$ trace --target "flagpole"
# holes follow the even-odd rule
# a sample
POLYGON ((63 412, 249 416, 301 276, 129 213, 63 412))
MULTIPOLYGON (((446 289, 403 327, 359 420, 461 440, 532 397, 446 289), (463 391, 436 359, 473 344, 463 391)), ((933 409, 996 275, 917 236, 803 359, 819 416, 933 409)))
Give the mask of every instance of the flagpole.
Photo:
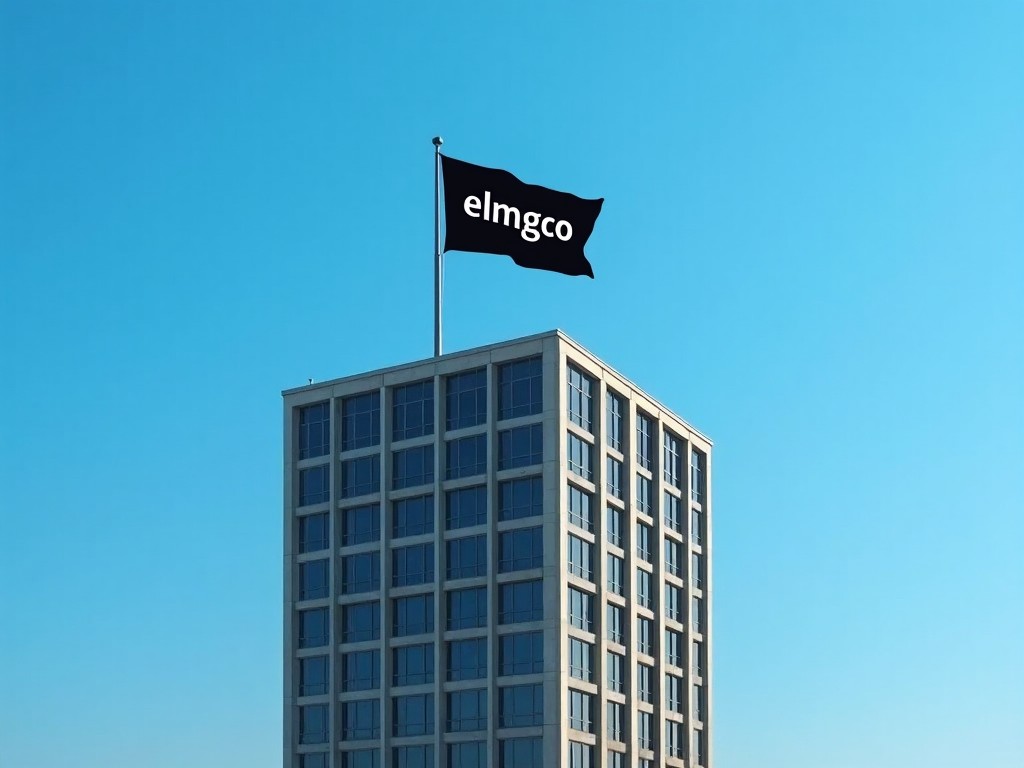
POLYGON ((434 353, 435 357, 442 355, 442 307, 443 285, 443 266, 440 233, 440 209, 441 205, 440 180, 440 148, 444 140, 438 136, 433 138, 432 142, 435 148, 435 270, 434 291, 435 295, 434 334, 434 353))

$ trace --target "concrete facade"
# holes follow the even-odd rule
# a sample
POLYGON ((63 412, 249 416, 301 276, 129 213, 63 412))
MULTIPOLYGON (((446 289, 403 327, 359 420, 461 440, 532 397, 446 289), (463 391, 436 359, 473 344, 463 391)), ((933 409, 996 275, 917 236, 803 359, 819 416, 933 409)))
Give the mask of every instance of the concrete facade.
POLYGON ((536 757, 574 767, 712 766, 712 570, 711 441, 563 334, 552 332, 284 391, 284 767, 289 768, 415 766, 466 768, 475 765, 535 768, 536 757), (447 377, 482 369, 486 386, 486 418, 478 424, 448 430, 447 377), (433 429, 409 438, 395 434, 395 388, 431 381, 433 429), (342 451, 343 402, 372 391, 379 394, 377 443, 342 451), (511 362, 539 358, 540 406, 534 393, 523 414, 500 420, 499 404, 517 396, 501 384, 511 362), (480 627, 448 629, 448 592, 484 587, 487 621, 480 627), (446 525, 447 497, 465 488, 486 489, 486 522, 452 530, 446 525), (486 573, 449 580, 448 542, 468 536, 486 543, 486 573), (481 638, 487 664, 483 676, 449 681, 448 644, 466 638, 481 638), (544 652, 541 668, 506 676, 505 635, 537 633, 544 652), (433 607, 433 629, 413 636, 392 637, 398 599, 420 595, 433 607), (433 500, 433 529, 395 538, 395 503, 430 494, 433 500), (539 515, 498 519, 513 482, 538 477, 543 491, 539 515), (432 545, 432 579, 420 584, 394 585, 399 549, 432 545), (485 471, 447 480, 449 453, 461 437, 486 447, 485 471), (345 544, 342 519, 349 509, 379 505, 379 537, 345 544), (465 730, 462 718, 449 732, 448 694, 469 690, 486 705, 477 730, 465 730), (379 633, 346 642, 345 609, 354 604, 378 606, 379 633), (530 724, 514 723, 511 686, 539 685, 544 707, 530 724), (424 645, 431 671, 407 685, 398 685, 397 649, 424 645), (420 485, 394 488, 400 452, 427 457, 431 445, 433 466, 420 485), (540 560, 520 569, 508 553, 516 531, 540 528, 540 560), (299 458, 311 432, 299 422, 317 404, 326 404, 328 434, 309 458, 299 458), (543 615, 513 611, 513 583, 539 582, 543 615), (380 661, 374 676, 358 680, 359 691, 344 690, 343 664, 358 657, 380 661), (352 567, 373 552, 380 559, 371 590, 353 592, 352 567), (325 547, 299 540, 303 518, 326 514, 328 537, 325 547), (426 700, 434 703, 433 721, 404 736, 406 714, 426 700), (517 439, 541 434, 540 462, 512 455, 517 439), (347 477, 375 460, 380 473, 354 497, 347 477), (326 673, 325 681, 300 691, 302 665, 326 673), (325 644, 307 637, 325 612, 329 622, 325 644), (608 394, 620 397, 621 429, 614 430, 608 394), (372 712, 369 728, 353 729, 354 711, 372 712), (641 450, 640 417, 649 418, 649 450, 641 450), (320 477, 329 479, 323 493, 301 496, 320 477), (580 493, 590 498, 588 516, 579 510, 580 493), (617 633, 609 605, 619 609, 622 622, 617 633))

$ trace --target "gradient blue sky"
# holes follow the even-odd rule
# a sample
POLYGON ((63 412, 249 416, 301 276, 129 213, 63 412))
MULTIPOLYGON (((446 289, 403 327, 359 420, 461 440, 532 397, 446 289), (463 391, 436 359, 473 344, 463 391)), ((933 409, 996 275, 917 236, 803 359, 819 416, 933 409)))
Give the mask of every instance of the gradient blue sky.
POLYGON ((503 257, 453 253, 447 260, 446 347, 453 350, 560 327, 716 439, 716 747, 719 768, 1024 766, 1024 5, 1017 0, 590 3, 109 2, 9 0, 0 4, 0 681, 0 763, 4 766, 279 766, 281 724, 281 389, 431 354, 433 135, 441 132, 452 155, 606 203, 588 249, 596 281, 520 269, 503 257))

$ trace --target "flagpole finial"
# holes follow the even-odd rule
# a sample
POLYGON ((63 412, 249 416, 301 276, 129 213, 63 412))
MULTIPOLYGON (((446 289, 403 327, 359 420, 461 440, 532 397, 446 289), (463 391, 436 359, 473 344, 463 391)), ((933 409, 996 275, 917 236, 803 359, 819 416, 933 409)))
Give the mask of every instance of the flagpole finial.
POLYGON ((433 145, 436 147, 440 147, 443 143, 443 139, 439 136, 435 136, 432 140, 433 145))

